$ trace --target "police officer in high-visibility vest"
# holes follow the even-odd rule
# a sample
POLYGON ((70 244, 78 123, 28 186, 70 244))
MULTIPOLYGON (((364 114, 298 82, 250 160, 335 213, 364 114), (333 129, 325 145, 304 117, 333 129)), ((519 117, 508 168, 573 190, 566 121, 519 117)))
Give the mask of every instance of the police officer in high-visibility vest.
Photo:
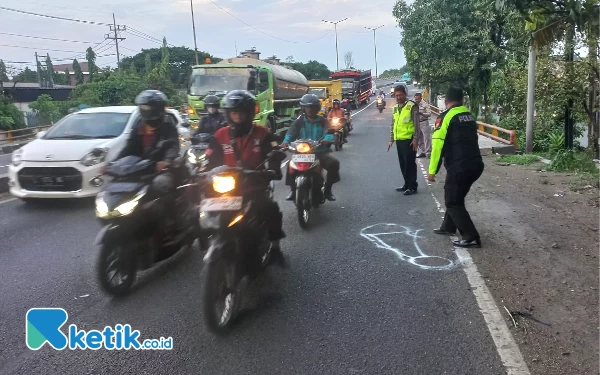
POLYGON ((417 176, 416 155, 419 142, 419 132, 414 129, 419 126, 420 117, 418 107, 413 101, 407 100, 407 93, 405 85, 399 85, 394 88, 394 93, 397 103, 393 108, 393 120, 388 147, 388 151, 394 142, 396 143, 401 172, 404 180, 404 185, 395 189, 397 191, 402 192, 406 195, 416 194, 418 185, 417 180, 417 176))
POLYGON ((441 159, 444 158, 444 165, 447 171, 444 189, 446 210, 444 219, 439 229, 434 229, 434 233, 452 235, 458 230, 462 236, 461 240, 454 241, 454 246, 481 248, 480 236, 470 216, 465 207, 465 198, 474 182, 483 174, 484 164, 479 150, 477 126, 475 118, 463 104, 463 89, 451 88, 447 91, 445 102, 447 110, 441 113, 436 120, 435 129, 432 135, 432 153, 429 168, 428 180, 434 182, 441 165, 441 159))

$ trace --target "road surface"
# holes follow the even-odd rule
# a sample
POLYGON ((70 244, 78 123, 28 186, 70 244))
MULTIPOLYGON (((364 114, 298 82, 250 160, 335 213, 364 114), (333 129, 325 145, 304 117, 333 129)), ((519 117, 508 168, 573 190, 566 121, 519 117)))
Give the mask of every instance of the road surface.
POLYGON ((114 300, 100 292, 95 279, 96 250, 92 244, 99 227, 94 217, 93 201, 59 202, 37 206, 14 201, 0 204, 0 292, 3 302, 0 311, 0 374, 112 374, 117 373, 232 374, 504 374, 504 369, 470 287, 447 237, 435 236, 431 230, 440 222, 440 213, 420 174, 418 195, 404 196, 393 189, 402 184, 395 150, 386 153, 391 119, 391 105, 380 115, 372 105, 354 116, 355 129, 343 151, 335 153, 342 165, 342 182, 334 186, 337 202, 328 202, 315 213, 312 229, 300 230, 292 203, 283 201, 288 189, 279 182, 275 192, 282 209, 287 237, 282 243, 291 265, 289 270, 272 269, 254 285, 245 305, 246 311, 229 337, 218 339, 206 331, 202 317, 201 290, 202 253, 185 252, 158 269, 142 274, 140 287, 125 299, 114 300), (56 351, 46 346, 35 352, 25 346, 25 314, 31 307, 62 307, 69 312, 69 322, 87 330, 128 323, 145 338, 173 337, 173 351, 56 351), (449 266, 445 269, 428 269, 424 266, 449 266))
POLYGON ((0 154, 0 175, 2 175, 8 173, 8 167, 11 161, 11 154, 0 154))

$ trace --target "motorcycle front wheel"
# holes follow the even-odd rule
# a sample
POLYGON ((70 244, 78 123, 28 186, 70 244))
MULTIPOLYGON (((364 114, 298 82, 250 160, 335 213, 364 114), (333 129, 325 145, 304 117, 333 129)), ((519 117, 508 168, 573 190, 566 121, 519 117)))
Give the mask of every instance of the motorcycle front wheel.
POLYGON ((128 294, 136 278, 137 268, 136 260, 133 247, 133 244, 126 245, 124 244, 102 244, 97 263, 97 271, 99 283, 102 289, 109 294, 118 297, 128 294))
POLYGON ((206 266, 205 279, 203 284, 204 290, 203 294, 204 316, 205 322, 209 330, 218 335, 223 335, 230 331, 234 318, 240 296, 235 287, 233 278, 231 274, 231 270, 227 270, 228 266, 224 260, 218 260, 206 266))
POLYGON ((381 106, 379 109, 379 113, 382 113, 383 109, 381 106))
POLYGON ((296 196, 297 200, 296 207, 297 205, 297 212, 299 223, 302 229, 307 229, 309 224, 310 218, 310 202, 306 205, 307 199, 306 200, 308 192, 305 190, 307 189, 298 188, 296 196))

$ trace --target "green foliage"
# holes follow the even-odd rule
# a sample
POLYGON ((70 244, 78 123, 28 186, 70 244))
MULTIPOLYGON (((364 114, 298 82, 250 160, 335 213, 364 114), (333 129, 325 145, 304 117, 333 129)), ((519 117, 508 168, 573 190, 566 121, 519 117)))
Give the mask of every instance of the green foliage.
POLYGON ((538 156, 530 154, 526 154, 522 155, 503 155, 497 158, 497 161, 507 163, 521 165, 527 165, 535 163, 540 161, 540 158, 538 156))
POLYGON ((37 100, 29 104, 29 107, 34 110, 41 125, 49 125, 58 120, 60 116, 57 106, 50 95, 42 94, 37 99, 37 100))
POLYGON ((593 162, 590 154, 585 152, 576 152, 572 150, 561 150, 555 155, 547 169, 548 170, 558 172, 572 172, 585 174, 589 174, 597 181, 599 177, 599 170, 595 163, 593 162))
POLYGON ((38 77, 36 73, 27 67, 26 68, 14 76, 12 80, 14 82, 33 83, 37 83, 38 81, 38 77))
POLYGON ((386 70, 378 76, 380 77, 378 78, 394 77, 401 76, 405 73, 410 73, 410 71, 407 65, 403 65, 400 69, 390 69, 386 70))
POLYGON ((0 59, 0 82, 7 82, 9 81, 7 73, 7 68, 3 60, 0 59))
MULTIPOLYGON (((315 60, 311 60, 306 63, 298 62, 287 62, 283 64, 295 70, 296 70, 303 74, 308 80, 328 80, 330 76, 331 72, 326 65, 315 60)), ((293 59, 294 58, 290 56, 293 59)))
POLYGON ((135 97, 142 91, 147 89, 147 85, 140 77, 123 72, 111 73, 106 79, 77 86, 71 93, 72 100, 91 106, 131 105, 133 105, 135 97))
MULTIPOLYGON (((167 47, 168 57, 168 62, 167 71, 169 79, 176 88, 183 88, 187 86, 187 81, 191 74, 192 65, 195 65, 195 57, 194 50, 186 47, 167 47)), ((132 63, 135 65, 137 71, 149 74, 155 66, 161 63, 164 57, 163 48, 154 48, 150 49, 144 49, 139 53, 131 57, 127 57, 121 60, 121 67, 131 67, 132 63)), ((215 57, 206 52, 198 51, 200 61, 204 61, 206 57, 210 57, 213 63, 219 62, 221 59, 215 57)))
POLYGON ((0 130, 10 130, 24 128, 25 124, 23 113, 15 106, 9 98, 5 96, 0 94, 0 130))
POLYGON ((98 69, 96 63, 96 54, 92 48, 88 47, 86 51, 86 59, 88 63, 89 75, 89 82, 91 82, 95 79, 97 74, 98 74, 98 69))
POLYGON ((549 144, 549 151, 553 153, 557 153, 563 149, 564 149, 565 141, 565 137, 564 133, 551 133, 548 138, 549 144))
POLYGON ((80 65, 76 58, 75 60, 74 58, 72 65, 75 77, 76 85, 79 85, 83 83, 84 81, 84 76, 80 65))

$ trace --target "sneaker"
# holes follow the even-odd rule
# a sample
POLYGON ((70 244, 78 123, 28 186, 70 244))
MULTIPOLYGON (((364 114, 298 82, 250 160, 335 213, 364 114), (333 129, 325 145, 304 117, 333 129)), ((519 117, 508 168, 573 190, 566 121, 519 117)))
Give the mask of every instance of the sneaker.
POLYGON ((465 240, 461 240, 453 241, 454 246, 464 248, 481 248, 482 244, 480 239, 476 239, 478 240, 467 241, 465 240))
POLYGON ((404 195, 413 195, 417 193, 417 190, 415 189, 407 189, 404 193, 404 195))
POLYGON ((327 200, 331 201, 335 201, 336 199, 331 190, 328 190, 324 192, 324 196, 327 200))
POLYGON ((408 188, 404 185, 395 189, 398 192, 405 192, 408 188))

